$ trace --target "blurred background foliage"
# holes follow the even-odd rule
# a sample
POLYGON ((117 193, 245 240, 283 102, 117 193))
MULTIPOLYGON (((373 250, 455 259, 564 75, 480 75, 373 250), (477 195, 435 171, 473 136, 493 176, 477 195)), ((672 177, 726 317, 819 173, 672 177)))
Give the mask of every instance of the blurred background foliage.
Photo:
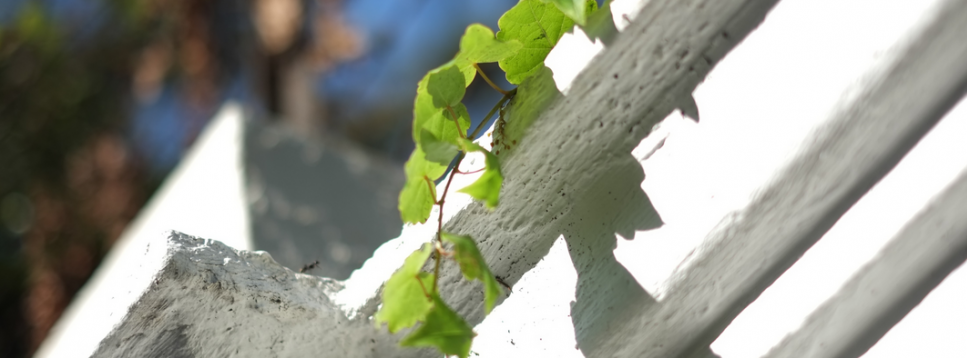
MULTIPOLYGON (((5 0, 0 3, 0 357, 30 356, 112 245, 220 106, 227 100, 242 102, 268 120, 282 122, 314 137, 342 136, 400 164, 412 149, 409 128, 416 82, 430 69, 450 59, 458 50, 458 39, 467 23, 480 22, 496 29, 496 18, 517 1, 513 0, 64 0, 5 0)), ((466 103, 473 117, 480 118, 500 96, 477 82, 468 91, 466 103)), ((503 78, 495 71, 490 78, 503 78)))

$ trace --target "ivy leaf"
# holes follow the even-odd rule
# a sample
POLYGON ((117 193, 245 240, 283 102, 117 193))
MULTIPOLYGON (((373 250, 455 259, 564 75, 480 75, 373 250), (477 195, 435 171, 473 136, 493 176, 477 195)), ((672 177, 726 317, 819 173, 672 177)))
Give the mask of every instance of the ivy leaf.
POLYGON ((460 140, 459 139, 458 143, 463 151, 468 152, 478 152, 489 153, 486 149, 469 139, 464 138, 460 140))
POLYGON ((442 240, 454 244, 454 258, 458 263, 464 276, 468 280, 478 279, 485 285, 485 311, 488 315, 496 303, 497 298, 501 293, 500 286, 491 272, 485 261, 472 238, 468 236, 456 235, 442 232, 442 240))
POLYGON ((575 22, 583 26, 585 25, 586 20, 586 16, 591 14, 597 9, 597 5, 596 1, 592 0, 542 0, 545 2, 552 2, 558 9, 575 22))
MULTIPOLYGON (((437 106, 434 102, 434 98, 428 91, 429 81, 430 77, 440 71, 455 67, 464 75, 464 82, 467 84, 472 81, 476 73, 471 63, 465 60, 454 60, 429 72, 419 83, 417 89, 417 95, 414 102, 414 117, 412 130, 414 142, 419 143, 421 139, 421 131, 428 123, 441 121, 451 117, 445 117, 443 112, 448 112, 444 106, 437 106)), ((461 129, 465 130, 470 126, 469 114, 464 115, 466 108, 461 104, 458 103, 451 108, 461 117, 461 129), (462 122, 466 118, 466 123, 462 122)), ((437 137, 442 139, 447 137, 431 128, 431 130, 437 137)))
POLYGON ((442 116, 442 110, 434 105, 432 96, 427 91, 426 87, 428 82, 429 73, 418 83, 417 95, 414 101, 414 116, 412 128, 414 142, 420 144, 421 129, 422 131, 424 124, 432 120, 437 116, 442 116))
POLYGON ((458 53, 458 56, 452 61, 464 76, 465 80, 465 84, 468 86, 472 83, 476 75, 476 70, 474 66, 473 67, 474 62, 462 57, 458 53))
POLYGON ((424 244, 421 249, 412 253, 405 261, 402 267, 393 274, 385 284, 382 294, 382 306, 375 316, 376 325, 386 322, 390 333, 394 333, 403 328, 410 327, 420 321, 424 321, 434 306, 433 301, 425 294, 424 287, 428 290, 432 286, 433 274, 420 271, 432 252, 432 245, 424 244))
POLYGON ((432 162, 426 161, 425 157, 425 153, 422 148, 418 146, 411 155, 404 168, 405 173, 408 179, 420 178, 425 176, 431 179, 435 179, 441 176, 447 170, 447 165, 442 165, 432 162))
POLYGON ((418 145, 404 167, 407 180, 400 194, 398 206, 401 214, 401 218, 404 223, 422 223, 428 219, 436 198, 435 186, 431 184, 432 180, 442 175, 446 170, 448 166, 426 160, 426 155, 418 145))
POLYGON ((460 41, 460 52, 457 57, 473 63, 480 63, 497 62, 517 52, 523 45, 520 41, 513 39, 506 41, 499 41, 491 29, 483 25, 474 23, 468 26, 465 33, 460 41))
POLYGON ((472 340, 475 335, 470 326, 455 312, 448 307, 437 295, 433 295, 432 307, 426 315, 422 324, 414 331, 400 342, 401 346, 419 347, 424 346, 433 346, 446 355, 456 355, 462 358, 466 358, 469 354, 472 340))
POLYGON ((519 40, 523 46, 516 54, 498 61, 501 68, 506 72, 507 80, 514 84, 519 84, 526 78, 543 67, 544 60, 550 51, 556 44, 562 35, 574 25, 574 21, 569 18, 554 5, 545 3, 540 0, 522 0, 507 12, 497 21, 500 28, 496 36, 498 40, 504 41, 519 40))
POLYGON ((429 217, 435 202, 435 189, 431 189, 432 179, 420 177, 422 178, 407 180, 403 188, 400 193, 398 208, 401 214, 401 220, 405 223, 424 223, 429 217))
MULTIPOLYGON (((455 107, 451 107, 452 113, 458 115, 459 128, 453 119, 449 108, 440 110, 440 115, 432 117, 423 124, 423 130, 426 130, 439 140, 457 145, 458 138, 466 137, 466 132, 470 125, 470 116, 467 109, 462 103, 458 103, 455 107)), ((418 143, 422 143, 423 137, 422 132, 418 143)))
POLYGON ((432 71, 428 74, 427 91, 432 98, 434 106, 438 108, 445 108, 449 106, 455 106, 460 103, 464 96, 467 85, 464 77, 459 68, 455 64, 432 71))
POLYGON ((424 128, 421 134, 421 145, 426 154, 426 160, 447 166, 459 152, 458 148, 454 144, 441 140, 428 130, 424 128))
POLYGON ((603 6, 588 14, 587 23, 583 25, 583 29, 590 39, 599 39, 604 43, 606 47, 610 47, 615 36, 618 32, 614 24, 613 15, 611 8, 612 1, 606 1, 603 6))
MULTIPOLYGON (((494 131, 493 135, 495 139, 499 139, 499 143, 509 143, 513 144, 521 140, 529 127, 548 106, 561 96, 553 79, 553 72, 545 66, 542 67, 518 86, 516 95, 507 106, 505 116, 514 119, 507 122, 503 131, 494 131)), ((513 149, 505 147, 500 153, 504 155, 513 149)))
POLYGON ((485 156, 485 171, 474 183, 459 190, 459 192, 468 194, 476 199, 483 201, 488 208, 492 209, 498 205, 499 199, 499 194, 503 179, 498 158, 494 154, 465 138, 461 138, 460 145, 465 152, 482 152, 485 156))

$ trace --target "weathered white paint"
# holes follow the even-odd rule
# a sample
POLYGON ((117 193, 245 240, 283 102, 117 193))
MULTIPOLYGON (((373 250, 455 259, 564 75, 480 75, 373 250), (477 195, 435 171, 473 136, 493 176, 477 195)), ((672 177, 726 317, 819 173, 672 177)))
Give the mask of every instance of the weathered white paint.
MULTIPOLYGON (((810 313, 835 294, 854 272, 875 256, 891 237, 935 195, 956 177, 959 169, 967 167, 967 157, 958 154, 967 152, 967 142, 962 141, 960 134, 967 132, 967 103, 961 101, 893 170, 855 205, 808 251, 752 304, 745 309, 717 339, 711 348, 725 357, 760 357, 787 334, 796 330, 810 313)), ((967 330, 967 310, 955 303, 967 298, 967 275, 952 274, 920 305, 863 357, 899 358, 916 356, 933 357, 956 356, 960 350, 959 339, 967 330)))
MULTIPOLYGON (((825 128, 812 137, 811 143, 750 205, 713 233, 704 247, 674 280, 661 304, 643 313, 641 320, 628 325, 628 331, 635 332, 633 349, 626 350, 624 354, 650 356, 674 356, 714 339, 737 314, 790 265, 816 240, 874 183, 896 164, 905 153, 962 96, 967 78, 967 67, 960 61, 967 46, 958 39, 961 33, 951 24, 957 16, 919 33, 879 76, 871 76, 862 92, 851 99, 825 128)), ((614 337, 615 341, 632 339, 631 335, 614 337)))
POLYGON ((782 341, 765 357, 857 357, 863 354, 899 321, 953 270, 962 264, 967 257, 967 199, 967 169, 951 186, 942 192, 885 247, 876 258, 864 267, 834 296, 808 318, 800 330, 782 341))
MULTIPOLYGON (((273 356, 286 357, 317 356, 348 357, 372 357, 393 356, 398 349, 392 337, 368 334, 376 330, 365 317, 349 321, 328 298, 342 286, 336 281, 294 272, 276 263, 268 253, 236 250, 217 241, 194 238, 174 231, 162 236, 164 245, 153 245, 148 254, 139 258, 153 260, 161 254, 160 265, 146 281, 150 283, 127 313, 125 318, 98 346, 93 357, 221 357, 226 356, 259 357, 273 356)), ((73 352, 65 352, 64 356, 81 356, 73 352)))
POLYGON ((181 164, 176 168, 135 220, 127 228, 91 278, 77 295, 37 352, 34 357, 56 357, 89 356, 98 344, 125 315, 128 306, 134 303, 151 282, 151 277, 161 268, 165 242, 162 233, 167 230, 175 229, 219 239, 237 249, 250 249, 247 232, 249 225, 243 193, 241 153, 243 120, 241 107, 230 103, 224 107, 200 136, 181 164))
POLYGON ((864 358, 897 357, 911 357, 915 356, 936 357, 956 356, 963 352, 962 340, 967 329, 967 308, 963 304, 967 295, 967 270, 963 265, 950 275, 899 323, 895 326, 863 356, 864 358))
MULTIPOLYGON (((664 147, 642 165, 648 176, 642 185, 666 221, 662 228, 638 233, 633 241, 619 240, 615 255, 649 293, 663 294, 668 275, 725 213, 742 208, 775 168, 792 155, 805 134, 832 109, 847 88, 878 62, 890 57, 889 47, 906 33, 933 3, 929 1, 809 1, 783 0, 767 17, 765 22, 720 63, 694 92, 703 113, 700 125, 678 120, 661 125, 672 133, 664 147)), ((795 330, 808 314, 830 296, 914 214, 967 163, 965 143, 956 138, 967 130, 967 110, 949 114, 913 151, 896 168, 841 219, 809 252, 735 319, 711 347, 726 358, 762 356, 787 333, 795 330)), ((967 311, 940 303, 901 335, 888 335, 880 344, 887 344, 875 357, 956 356, 958 337, 967 333, 967 311)), ((967 280, 961 279, 959 287, 944 291, 952 295, 937 302, 953 302, 967 298, 967 280)))
POLYGON ((720 63, 694 92, 702 114, 702 123, 696 124, 676 119, 662 123, 661 131, 671 133, 664 147, 642 165, 647 177, 642 186, 667 220, 661 229, 637 233, 635 241, 619 241, 616 256, 649 292, 661 297, 667 288, 666 280, 674 269, 724 216, 747 205, 755 193, 773 176, 775 169, 787 163, 802 145, 807 134, 826 119, 841 99, 859 87, 861 76, 884 59, 890 47, 919 19, 930 2, 918 0, 884 2, 864 0, 784 0, 770 13, 765 22, 720 63))

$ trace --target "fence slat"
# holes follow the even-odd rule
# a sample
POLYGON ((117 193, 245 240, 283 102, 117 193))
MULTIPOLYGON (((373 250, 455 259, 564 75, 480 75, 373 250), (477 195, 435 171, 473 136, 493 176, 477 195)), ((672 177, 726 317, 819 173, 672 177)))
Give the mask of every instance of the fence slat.
POLYGON ((962 96, 967 86, 967 43, 962 39, 967 30, 967 1, 945 1, 938 16, 927 26, 922 27, 882 72, 870 78, 861 93, 832 118, 828 125, 814 135, 811 144, 747 207, 733 217, 731 221, 711 234, 701 252, 686 270, 676 275, 663 302, 648 308, 636 318, 629 317, 623 331, 629 333, 613 337, 611 342, 631 341, 614 356, 667 357, 684 356, 711 343, 743 309, 800 257, 814 243, 868 190, 889 171, 962 96))
MULTIPOLYGON (((500 205, 492 212, 474 203, 454 216, 443 229, 474 237, 494 273, 512 286, 544 257, 556 239, 581 224, 576 202, 595 195, 611 195, 601 181, 620 176, 627 187, 615 188, 615 202, 609 207, 624 208, 642 204, 631 199, 641 199, 641 166, 630 153, 659 121, 667 117, 694 89, 716 63, 762 21, 777 0, 733 0, 699 1, 653 0, 648 2, 635 19, 573 82, 567 95, 554 103, 535 120, 518 146, 501 160, 505 179, 500 205)), ((444 266, 439 279, 441 286, 457 288, 442 294, 472 325, 481 322, 484 316, 479 304, 482 295, 476 286, 465 284, 458 270, 444 266)), ((587 325, 592 333, 583 336, 581 323, 575 323, 580 348, 586 356, 603 356, 630 342, 605 345, 601 344, 618 324, 607 318, 587 325)), ((578 268, 579 274, 604 287, 619 289, 627 286, 627 282, 605 274, 596 267, 578 268)), ((614 232, 633 233, 635 228, 626 227, 610 232, 607 239, 614 240, 614 232)), ((611 266, 604 269, 619 267, 608 249, 611 266)), ((636 306, 636 300, 628 299, 623 306, 636 306)), ((606 223, 613 223, 616 218, 607 218, 606 223)), ((614 312, 622 312, 620 307, 614 306, 614 312)), ((587 291, 608 292, 578 287, 587 291)), ((601 316, 589 313, 595 320, 601 316)), ((371 260, 381 260, 378 254, 371 260)), ((635 289, 642 290, 632 281, 635 289)))
POLYGON ((930 204, 900 231, 874 259, 852 277, 836 295, 827 301, 811 315, 797 332, 787 337, 766 356, 772 358, 787 357, 858 357, 864 353, 921 301, 951 272, 967 260, 967 201, 967 170, 964 170, 955 182, 934 198, 930 204))

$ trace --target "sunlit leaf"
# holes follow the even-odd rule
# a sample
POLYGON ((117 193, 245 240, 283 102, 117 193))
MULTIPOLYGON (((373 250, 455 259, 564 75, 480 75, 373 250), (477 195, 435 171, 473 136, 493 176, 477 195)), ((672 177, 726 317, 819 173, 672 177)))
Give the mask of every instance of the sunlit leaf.
MULTIPOLYGON (((524 81, 517 89, 517 94, 507 108, 505 116, 514 119, 507 122, 502 131, 494 131, 493 137, 501 143, 513 145, 523 139, 525 133, 530 126, 548 106, 561 96, 554 81, 552 71, 543 65, 538 71, 524 81)), ((509 152, 510 148, 498 146, 494 149, 500 149, 501 156, 509 152)))
POLYGON ((403 328, 410 327, 420 321, 424 321, 428 314, 434 306, 432 299, 427 296, 432 285, 433 277, 431 273, 421 272, 422 267, 432 252, 432 245, 424 244, 420 250, 416 251, 407 257, 402 267, 393 274, 384 286, 382 294, 382 306, 375 316, 376 325, 386 322, 390 333, 394 333, 403 328))
POLYGON ((414 142, 419 144, 421 132, 425 123, 438 119, 443 116, 443 109, 434 105, 432 96, 427 92, 426 88, 429 76, 429 74, 418 83, 417 95, 414 101, 414 116, 412 129, 414 142))
POLYGON ((591 39, 597 39, 603 42, 606 47, 610 47, 615 36, 618 32, 614 24, 613 15, 611 8, 612 1, 607 1, 599 8, 588 15, 587 20, 587 24, 582 27, 587 36, 591 39))
POLYGON ((457 146, 452 143, 439 139, 431 132, 424 128, 421 135, 421 146, 426 154, 426 160, 447 166, 459 152, 457 146))
POLYGON ((495 155, 469 140, 461 138, 460 145, 465 152, 482 152, 485 156, 485 170, 481 176, 473 183, 459 190, 459 192, 465 193, 475 198, 484 202, 487 207, 492 209, 498 205, 499 201, 499 194, 503 179, 501 170, 499 160, 495 155))
POLYGON ((469 354, 472 341, 475 334, 467 323, 441 300, 438 295, 434 295, 430 311, 426 314, 425 319, 420 326, 400 342, 401 346, 422 347, 434 346, 445 355, 456 355, 462 358, 466 358, 469 354))
POLYGON ((585 23, 587 16, 594 12, 597 8, 597 3, 593 0, 542 0, 545 2, 551 2, 561 11, 567 16, 575 22, 583 26, 585 23))
POLYGON ((460 103, 464 96, 467 85, 464 77, 459 68, 455 65, 450 65, 429 73, 427 83, 427 92, 432 97, 433 105, 438 108, 444 108, 448 106, 455 106, 460 103))
MULTIPOLYGON (((456 145, 459 138, 466 136, 466 132, 471 123, 469 114, 467 109, 461 102, 451 108, 441 110, 441 115, 432 117, 427 121, 423 123, 422 129, 430 132, 435 138, 445 142, 448 142, 456 145), (457 114, 458 120, 456 123, 452 117, 453 114, 457 114), (459 122, 459 127, 457 126, 457 122, 459 122)), ((422 144, 423 137, 421 132, 421 136, 418 142, 422 144)))
POLYGON ((428 219, 435 201, 435 195, 434 191, 425 179, 416 180, 407 180, 403 188, 400 193, 398 206, 401 216, 401 220, 405 223, 423 223, 428 219))
POLYGON ((443 175, 447 168, 447 165, 443 165, 425 160, 425 153, 420 146, 414 149, 414 150, 404 168, 404 171, 408 179, 419 178, 426 176, 433 180, 443 175))
POLYGON ((466 152, 488 152, 486 149, 471 140, 467 139, 463 139, 458 141, 458 143, 462 150, 466 152))
POLYGON ((459 56, 450 62, 455 64, 460 71, 464 76, 466 85, 469 86, 473 81, 476 75, 476 70, 473 65, 475 63, 465 58, 463 58, 459 56))
POLYGON ((543 67, 544 60, 563 34, 574 26, 574 21, 569 18, 554 5, 545 3, 539 0, 521 0, 518 4, 505 13, 498 21, 500 29, 496 36, 498 40, 505 41, 519 40, 523 46, 516 54, 503 59, 498 62, 501 68, 506 72, 507 80, 514 84, 520 84, 523 80, 543 67))
POLYGON ((458 263, 464 276, 467 280, 471 280, 475 279, 479 280, 484 284, 485 292, 485 311, 488 315, 493 308, 501 292, 500 286, 494 277, 476 245, 475 241, 469 236, 456 235, 443 232, 442 239, 453 244, 454 252, 454 258, 458 263))
POLYGON ((523 46, 521 42, 515 39, 504 41, 497 40, 492 30, 484 25, 478 24, 471 24, 467 28, 465 33, 460 41, 460 52, 457 57, 461 59, 465 59, 472 63, 480 63, 497 62, 517 52, 523 46))
POLYGON ((401 214, 401 218, 404 223, 422 223, 428 219, 436 198, 435 186, 431 182, 442 175, 447 170, 447 165, 426 160, 425 154, 419 146, 413 152, 404 167, 407 179, 400 194, 398 206, 401 214))
MULTIPOLYGON (((414 115, 412 131, 414 142, 419 143, 422 130, 428 122, 433 122, 449 118, 444 116, 447 111, 444 107, 439 107, 434 104, 434 98, 428 91, 429 80, 430 76, 442 70, 449 69, 455 65, 459 71, 463 74, 465 83, 468 84, 472 81, 476 73, 471 63, 465 60, 454 60, 429 72, 418 84, 417 89, 417 95, 414 101, 414 115)), ((458 112, 458 116, 467 118, 466 124, 461 123, 461 127, 464 131, 469 124, 469 115, 464 116, 459 113, 462 103, 451 107, 458 112)), ((431 129, 438 138, 444 138, 446 137, 431 129)))

